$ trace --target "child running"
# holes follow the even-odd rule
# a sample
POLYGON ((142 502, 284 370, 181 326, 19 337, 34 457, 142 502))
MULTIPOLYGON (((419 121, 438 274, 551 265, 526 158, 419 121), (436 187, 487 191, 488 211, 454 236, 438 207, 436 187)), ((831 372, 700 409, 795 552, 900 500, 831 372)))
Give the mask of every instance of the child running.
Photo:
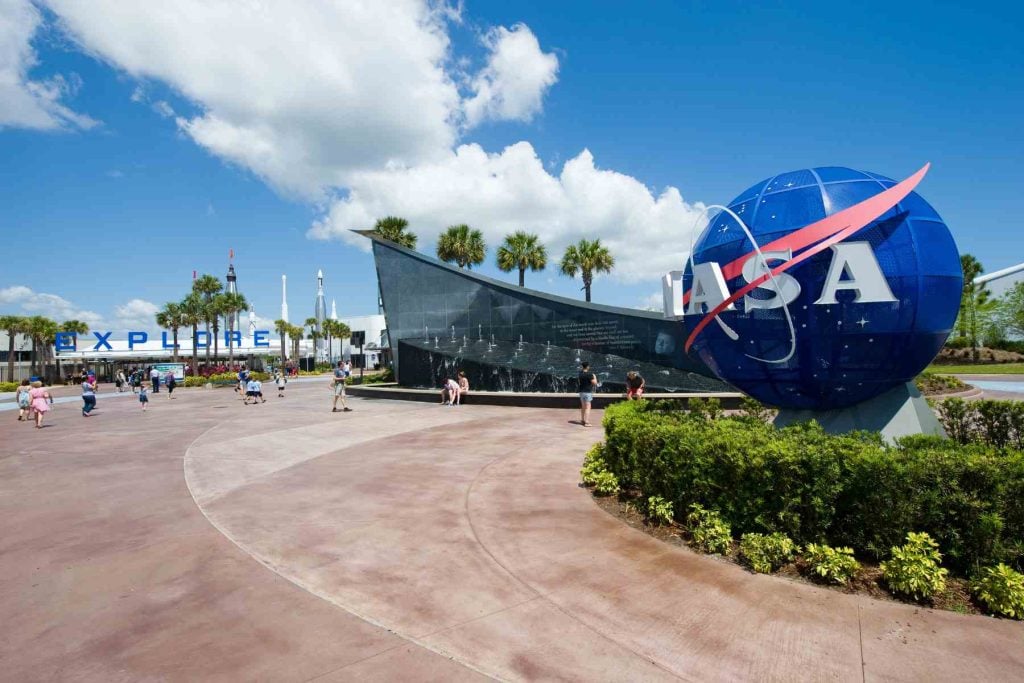
POLYGON ((275 379, 278 392, 278 397, 283 397, 287 380, 282 371, 277 371, 275 379))
POLYGON ((147 412, 148 408, 149 399, 145 385, 140 385, 138 394, 139 396, 139 401, 142 407, 143 412, 147 412))

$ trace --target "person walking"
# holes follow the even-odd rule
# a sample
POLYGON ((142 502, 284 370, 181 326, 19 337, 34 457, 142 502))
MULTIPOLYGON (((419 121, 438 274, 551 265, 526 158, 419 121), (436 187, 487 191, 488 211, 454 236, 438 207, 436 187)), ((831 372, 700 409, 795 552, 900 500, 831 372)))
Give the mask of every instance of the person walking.
POLYGON ((339 360, 336 368, 334 371, 333 383, 334 399, 332 408, 332 412, 338 412, 337 406, 339 398, 341 399, 342 408, 343 412, 350 412, 352 409, 346 406, 345 381, 347 376, 344 361, 339 360))
POLYGON ((283 370, 278 370, 275 376, 275 380, 278 392, 278 397, 284 397, 284 392, 286 387, 287 379, 284 374, 283 370))
POLYGON ((589 370, 589 363, 583 362, 578 376, 579 392, 581 411, 581 422, 582 426, 588 427, 592 426, 589 420, 594 389, 599 386, 596 375, 589 370))
POLYGON ((31 388, 29 379, 23 379, 20 386, 16 389, 16 400, 19 410, 18 421, 26 421, 26 419, 31 417, 31 388))
POLYGON ((82 383, 82 396, 83 402, 82 415, 88 418, 96 406, 96 383, 94 375, 88 375, 82 383))
POLYGON ((118 369, 115 376, 115 383, 118 393, 122 393, 124 387, 125 381, 125 375, 122 369, 118 369))
POLYGON ((158 369, 154 365, 150 370, 149 375, 152 389, 152 393, 159 393, 160 381, 160 374, 158 369))
POLYGON ((47 388, 43 387, 41 381, 37 380, 31 383, 30 395, 32 412, 35 414, 35 424, 36 428, 42 428, 43 419, 45 415, 49 411, 53 401, 52 397, 47 388))
POLYGON ((143 412, 146 412, 148 410, 148 406, 149 400, 145 385, 140 385, 139 390, 139 401, 142 407, 143 412))
POLYGON ((165 385, 167 389, 169 399, 172 398, 173 391, 176 387, 176 379, 173 369, 166 374, 165 379, 165 385))
POLYGON ((237 374, 237 381, 236 392, 241 394, 244 403, 246 398, 247 386, 249 379, 249 374, 244 365, 242 365, 237 374))

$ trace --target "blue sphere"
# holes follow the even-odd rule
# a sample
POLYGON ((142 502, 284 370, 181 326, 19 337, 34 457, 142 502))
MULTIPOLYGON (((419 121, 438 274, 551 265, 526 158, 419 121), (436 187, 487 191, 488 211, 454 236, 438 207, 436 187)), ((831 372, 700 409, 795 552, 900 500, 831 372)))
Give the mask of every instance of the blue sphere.
MULTIPOLYGON (((852 406, 912 380, 931 362, 945 342, 957 317, 963 283, 958 251, 949 230, 936 211, 914 191, 871 222, 831 246, 800 261, 800 254, 815 247, 791 235, 800 229, 873 197, 898 183, 884 176, 840 167, 825 167, 784 173, 758 183, 729 203, 729 209, 742 220, 759 249, 783 239, 798 243, 791 256, 798 261, 783 272, 796 280, 783 283, 781 275, 734 302, 735 309, 723 311, 692 338, 690 353, 695 353, 723 380, 767 404, 784 408, 822 410, 852 406), (841 255, 857 254, 847 269, 841 255), (873 282, 876 297, 862 296, 873 282), (830 281, 832 296, 822 295, 830 281)), ((735 293, 763 271, 763 264, 745 230, 727 211, 714 215, 693 249, 693 265, 717 263, 726 273, 727 292, 735 293), (749 261, 747 276, 725 266, 749 261)), ((711 307, 704 305, 684 317, 688 337, 711 307)), ((683 286, 688 293, 693 285, 693 271, 687 262, 683 286)), ((791 259, 777 255, 766 262, 773 269, 791 259)))

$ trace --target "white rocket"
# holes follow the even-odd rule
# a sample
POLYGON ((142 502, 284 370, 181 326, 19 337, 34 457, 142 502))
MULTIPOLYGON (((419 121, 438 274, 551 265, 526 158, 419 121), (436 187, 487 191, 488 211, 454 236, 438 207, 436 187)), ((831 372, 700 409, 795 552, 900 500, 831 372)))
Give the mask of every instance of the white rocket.
POLYGON ((331 320, 337 321, 338 319, 337 311, 336 306, 336 301, 332 299, 331 314, 331 320))
POLYGON ((286 275, 281 275, 282 285, 282 291, 281 314, 281 319, 289 323, 289 317, 287 299, 287 280, 286 275))

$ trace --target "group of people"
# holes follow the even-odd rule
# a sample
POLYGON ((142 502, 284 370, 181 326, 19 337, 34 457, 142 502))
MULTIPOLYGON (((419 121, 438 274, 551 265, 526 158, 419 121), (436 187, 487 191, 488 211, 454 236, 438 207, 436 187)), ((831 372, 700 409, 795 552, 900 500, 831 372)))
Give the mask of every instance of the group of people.
POLYGON ((456 377, 450 377, 445 380, 441 392, 441 405, 453 406, 460 405, 463 396, 469 393, 469 383, 463 370, 459 370, 456 377))
POLYGON ((43 386, 42 382, 38 380, 32 381, 24 379, 16 391, 16 400, 19 410, 18 421, 34 422, 37 428, 42 428, 45 415, 50 410, 53 400, 48 388, 43 386))
MULTIPOLYGON (((582 362, 578 377, 579 393, 581 409, 581 424, 586 427, 592 426, 589 420, 594 391, 602 386, 596 374, 591 371, 589 363, 582 362)), ((645 386, 645 381, 638 371, 628 371, 626 377, 626 399, 631 400, 637 400, 643 397, 645 386)))

